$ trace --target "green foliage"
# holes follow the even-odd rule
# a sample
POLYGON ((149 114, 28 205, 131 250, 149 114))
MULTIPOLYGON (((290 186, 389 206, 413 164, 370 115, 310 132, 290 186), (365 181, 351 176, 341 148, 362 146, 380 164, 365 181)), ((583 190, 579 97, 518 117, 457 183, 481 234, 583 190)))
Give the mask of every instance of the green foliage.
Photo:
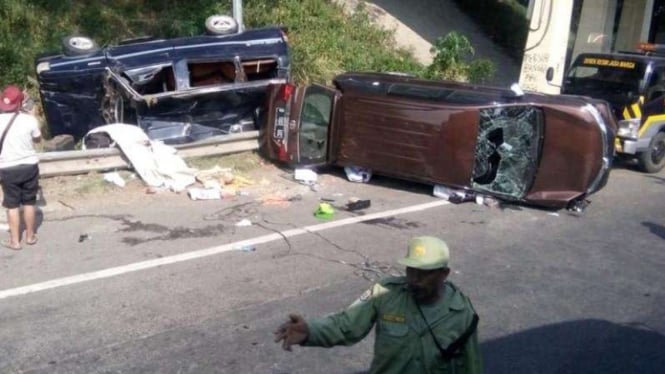
POLYGON ((505 49, 509 54, 513 58, 517 61, 521 61, 526 40, 528 33, 528 21, 526 18, 526 7, 517 0, 455 0, 458 6, 473 19, 485 32, 494 41, 505 49))
POLYGON ((334 75, 346 71, 398 71, 421 75, 424 68, 405 50, 397 49, 392 38, 392 33, 372 26, 367 12, 361 7, 351 16, 345 15, 340 8, 324 0, 283 0, 279 1, 266 1, 254 4, 246 9, 245 14, 246 24, 255 27, 268 24, 287 25, 290 44, 292 48, 293 76, 297 82, 329 82, 334 75))
POLYGON ((443 37, 437 39, 434 45, 431 49, 431 53, 435 54, 432 64, 426 69, 425 76, 431 79, 442 79, 460 81, 469 81, 475 83, 483 83, 488 81, 494 76, 495 70, 493 63, 491 61, 484 59, 470 61, 470 58, 476 53, 468 39, 464 36, 456 32, 452 32, 443 37))
MULTIPOLYGON (((101 2, 93 0, 0 0, 0 69, 0 85, 11 83, 26 85, 29 77, 34 77, 34 58, 46 51, 59 51, 63 37, 74 34, 90 36, 100 45, 114 44, 122 40, 149 35, 161 37, 188 36, 204 33, 204 21, 210 14, 231 14, 231 1, 197 0, 118 0, 111 2, 101 2)), ((362 8, 352 16, 345 15, 340 8, 325 0, 244 0, 244 19, 247 28, 280 25, 287 27, 291 45, 293 76, 298 83, 330 81, 335 74, 345 71, 400 71, 421 75, 424 68, 407 51, 395 49, 391 33, 372 26, 368 15, 362 8)))
POLYGON ((493 62, 487 59, 476 59, 469 64, 468 75, 469 81, 474 83, 478 83, 485 84, 489 83, 496 74, 496 68, 493 62))

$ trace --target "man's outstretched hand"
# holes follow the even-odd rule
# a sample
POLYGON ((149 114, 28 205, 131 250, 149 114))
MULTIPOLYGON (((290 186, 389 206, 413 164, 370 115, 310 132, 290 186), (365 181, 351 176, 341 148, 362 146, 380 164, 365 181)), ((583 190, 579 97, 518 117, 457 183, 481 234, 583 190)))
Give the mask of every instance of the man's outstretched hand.
POLYGON ((274 332, 275 338, 275 342, 279 342, 282 341, 282 348, 288 351, 291 351, 291 346, 305 342, 308 336, 309 332, 307 324, 301 315, 294 314, 289 314, 289 320, 283 324, 274 332))

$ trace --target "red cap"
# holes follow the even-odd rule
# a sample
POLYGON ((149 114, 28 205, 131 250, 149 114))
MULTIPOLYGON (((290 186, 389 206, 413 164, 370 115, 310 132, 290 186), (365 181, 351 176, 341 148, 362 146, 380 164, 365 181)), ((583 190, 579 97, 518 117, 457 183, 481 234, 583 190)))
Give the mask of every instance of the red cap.
POLYGON ((20 88, 14 85, 8 85, 2 92, 0 99, 0 110, 7 112, 13 112, 18 110, 21 106, 24 99, 24 95, 20 88))

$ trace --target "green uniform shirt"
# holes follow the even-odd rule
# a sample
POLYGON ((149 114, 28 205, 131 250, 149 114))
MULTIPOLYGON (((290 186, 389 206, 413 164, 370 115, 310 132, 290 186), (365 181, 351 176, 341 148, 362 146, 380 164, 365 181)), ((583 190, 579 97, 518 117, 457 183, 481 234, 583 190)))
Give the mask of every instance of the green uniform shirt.
MULTIPOLYGON (((391 277, 383 280, 373 286, 348 308, 338 313, 323 318, 308 320, 309 334, 307 341, 302 345, 328 347, 339 345, 351 345, 363 339, 376 323, 376 335, 371 373, 440 373, 473 374, 482 372, 481 358, 476 331, 468 339, 459 357, 449 360, 443 359, 423 318, 420 314, 411 295, 407 290, 405 277, 391 277)), ((441 347, 445 349, 460 336, 470 326, 474 312, 469 299, 451 283, 446 282, 443 300, 431 306, 420 306, 441 347)))

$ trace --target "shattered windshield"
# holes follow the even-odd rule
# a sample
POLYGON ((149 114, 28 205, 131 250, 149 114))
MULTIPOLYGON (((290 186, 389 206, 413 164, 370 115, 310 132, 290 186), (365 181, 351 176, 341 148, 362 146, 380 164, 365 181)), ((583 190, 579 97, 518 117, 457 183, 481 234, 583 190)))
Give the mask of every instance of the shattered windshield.
POLYGON ((475 159, 472 184, 474 188, 519 199, 523 197, 530 187, 536 173, 540 151, 541 139, 543 131, 543 115, 540 109, 529 106, 513 106, 509 107, 480 109, 479 133, 475 150, 475 159))

